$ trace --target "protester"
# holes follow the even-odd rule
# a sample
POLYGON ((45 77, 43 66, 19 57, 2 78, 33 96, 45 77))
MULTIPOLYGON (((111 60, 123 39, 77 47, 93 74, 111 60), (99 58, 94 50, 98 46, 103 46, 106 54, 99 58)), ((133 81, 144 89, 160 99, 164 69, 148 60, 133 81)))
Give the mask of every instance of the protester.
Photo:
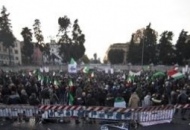
POLYGON ((140 99, 136 92, 134 91, 131 95, 130 99, 129 100, 129 107, 134 108, 134 109, 139 107, 140 99))
MULTIPOLYGON (((151 77, 154 73, 154 71, 144 71, 139 75, 134 76, 133 79, 128 80, 127 78, 123 77, 123 73, 117 72, 113 74, 108 73, 108 74, 94 70, 94 74, 97 75, 93 77, 88 73, 82 73, 80 72, 76 74, 60 73, 55 76, 51 72, 45 73, 32 74, 28 75, 26 71, 23 76, 22 72, 5 72, 1 73, 0 78, 0 102, 7 104, 25 104, 36 105, 43 104, 47 105, 50 104, 54 105, 58 104, 67 105, 99 106, 114 107, 114 102, 118 97, 118 96, 122 98, 125 103, 125 106, 135 109, 135 108, 143 106, 144 107, 164 105, 172 104, 173 105, 180 104, 185 105, 186 103, 190 103, 190 79, 186 78, 179 79, 175 80, 171 78, 168 79, 167 76, 163 77, 151 77)), ((185 119, 186 109, 181 109, 181 116, 183 120, 185 119)), ((79 123, 79 119, 76 119, 76 123, 79 123)), ((93 122, 92 120, 89 121, 93 122)))

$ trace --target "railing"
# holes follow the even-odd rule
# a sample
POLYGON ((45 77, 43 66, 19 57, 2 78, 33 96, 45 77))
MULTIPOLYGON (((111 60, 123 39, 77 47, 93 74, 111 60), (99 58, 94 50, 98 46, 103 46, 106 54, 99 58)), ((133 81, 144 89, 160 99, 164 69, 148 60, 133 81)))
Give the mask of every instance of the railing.
POLYGON ((100 106, 92 106, 88 107, 82 106, 77 106, 55 105, 42 105, 38 106, 20 105, 0 105, 0 117, 9 117, 13 118, 18 117, 39 117, 43 119, 61 119, 65 117, 85 117, 98 119, 109 120, 125 121, 130 120, 137 120, 140 124, 144 126, 170 122, 172 121, 174 115, 175 109, 188 109, 190 108, 190 104, 185 104, 187 105, 178 105, 172 106, 174 105, 162 106, 154 106, 142 108, 133 109, 127 108, 104 107, 100 106))

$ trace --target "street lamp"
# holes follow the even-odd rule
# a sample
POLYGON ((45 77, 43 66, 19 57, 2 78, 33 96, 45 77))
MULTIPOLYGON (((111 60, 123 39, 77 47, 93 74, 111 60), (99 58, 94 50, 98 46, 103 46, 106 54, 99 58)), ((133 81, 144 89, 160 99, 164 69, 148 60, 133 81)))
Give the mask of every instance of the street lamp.
POLYGON ((144 58, 144 48, 145 36, 143 36, 143 40, 142 51, 141 64, 142 68, 143 66, 143 64, 144 60, 143 62, 144 58))

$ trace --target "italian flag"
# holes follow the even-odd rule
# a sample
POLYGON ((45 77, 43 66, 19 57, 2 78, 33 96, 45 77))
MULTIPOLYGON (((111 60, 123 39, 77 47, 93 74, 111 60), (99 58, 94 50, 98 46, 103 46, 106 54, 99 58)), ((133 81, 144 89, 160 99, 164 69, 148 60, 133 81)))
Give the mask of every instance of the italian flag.
POLYGON ((175 74, 178 73, 177 68, 173 68, 173 69, 167 71, 167 75, 171 77, 173 77, 171 76, 175 74))
POLYGON ((116 97, 118 98, 115 98, 114 105, 114 107, 125 108, 126 108, 126 103, 124 99, 125 98, 120 97, 116 97))
POLYGON ((168 76, 173 78, 175 80, 180 79, 184 77, 185 77, 185 75, 179 72, 178 73, 178 68, 176 67, 172 69, 167 72, 167 74, 168 76))
POLYGON ((70 93, 69 94, 69 105, 73 105, 74 99, 73 95, 70 93))
POLYGON ((179 79, 186 77, 185 76, 185 75, 179 72, 176 73, 171 76, 171 77, 176 80, 179 79))

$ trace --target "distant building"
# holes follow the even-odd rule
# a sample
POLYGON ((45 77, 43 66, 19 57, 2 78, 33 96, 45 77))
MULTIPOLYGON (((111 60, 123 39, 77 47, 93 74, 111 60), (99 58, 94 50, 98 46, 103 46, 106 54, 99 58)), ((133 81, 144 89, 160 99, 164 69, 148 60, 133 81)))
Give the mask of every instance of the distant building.
POLYGON ((43 54, 40 49, 40 48, 34 45, 33 58, 33 63, 36 65, 42 65, 43 60, 42 59, 43 54))
MULTIPOLYGON (((22 64, 21 49, 21 42, 17 40, 14 42, 14 47, 11 47, 10 49, 11 65, 18 65, 22 64)), ((9 60, 9 53, 8 49, 3 46, 3 43, 0 43, 0 65, 10 65, 9 60)))
POLYGON ((123 63, 125 64, 128 62, 126 60, 127 54, 129 47, 129 43, 115 43, 111 45, 110 45, 107 51, 106 50, 106 54, 104 58, 104 61, 109 61, 108 56, 109 51, 112 50, 116 49, 120 49, 124 51, 124 56, 123 63))
POLYGON ((44 58, 44 63, 54 63, 57 64, 55 63, 60 64, 62 63, 62 59, 60 55, 59 56, 59 51, 60 45, 57 44, 55 40, 51 40, 49 44, 50 50, 50 56, 48 56, 44 55, 43 60, 44 58))

